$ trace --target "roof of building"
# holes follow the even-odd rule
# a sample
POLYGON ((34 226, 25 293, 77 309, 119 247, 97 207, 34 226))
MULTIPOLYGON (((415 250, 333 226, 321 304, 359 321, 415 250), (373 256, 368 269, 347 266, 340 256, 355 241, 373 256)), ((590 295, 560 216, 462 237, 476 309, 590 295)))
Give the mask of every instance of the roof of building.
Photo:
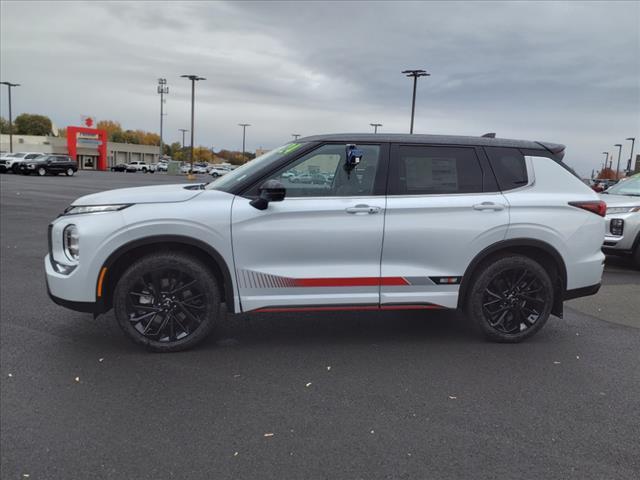
POLYGON ((361 143, 374 141, 379 142, 387 142, 411 144, 414 143, 423 143, 449 145, 484 146, 509 147, 526 149, 549 150, 553 152, 564 150, 564 145, 547 142, 538 142, 534 141, 474 136, 436 135, 421 134, 353 133, 342 133, 338 134, 315 135, 301 138, 297 140, 301 142, 330 141, 361 142, 361 143))

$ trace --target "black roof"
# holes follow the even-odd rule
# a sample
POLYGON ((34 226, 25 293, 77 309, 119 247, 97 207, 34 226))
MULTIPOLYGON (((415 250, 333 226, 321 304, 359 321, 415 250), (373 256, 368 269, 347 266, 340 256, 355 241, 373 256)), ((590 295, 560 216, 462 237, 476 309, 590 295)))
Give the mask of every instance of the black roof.
POLYGON ((410 144, 415 143, 424 144, 422 143, 449 145, 482 146, 511 147, 525 149, 546 150, 557 153, 565 149, 564 145, 547 142, 543 142, 475 136, 435 135, 423 134, 351 133, 316 135, 301 138, 295 141, 306 142, 333 141, 363 143, 368 142, 388 142, 410 144))

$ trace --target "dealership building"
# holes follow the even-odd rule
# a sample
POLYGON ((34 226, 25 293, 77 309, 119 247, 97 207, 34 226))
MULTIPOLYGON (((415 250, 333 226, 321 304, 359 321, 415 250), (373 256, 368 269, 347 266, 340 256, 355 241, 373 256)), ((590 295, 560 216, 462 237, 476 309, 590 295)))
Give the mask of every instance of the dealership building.
MULTIPOLYGON (((105 131, 91 128, 69 126, 67 130, 67 138, 52 136, 13 135, 13 152, 37 152, 69 155, 78 162, 78 168, 88 170, 107 170, 112 166, 119 163, 128 163, 134 161, 142 161, 146 163, 154 163, 158 161, 159 155, 159 146, 109 142, 105 131)), ((0 139, 0 151, 9 152, 10 143, 9 134, 1 134, 0 139)))

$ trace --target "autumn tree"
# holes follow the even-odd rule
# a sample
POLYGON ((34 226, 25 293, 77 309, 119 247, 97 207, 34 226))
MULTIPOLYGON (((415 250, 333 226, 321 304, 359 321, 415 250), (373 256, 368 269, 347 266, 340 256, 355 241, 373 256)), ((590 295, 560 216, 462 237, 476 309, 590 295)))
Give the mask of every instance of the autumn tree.
POLYGON ((115 135, 122 133, 122 128, 120 123, 116 121, 108 120, 102 120, 97 123, 96 128, 98 129, 105 130, 107 134, 108 140, 113 141, 117 141, 113 139, 115 135))
POLYGON ((52 122, 47 116, 35 114, 22 113, 15 119, 14 123, 15 133, 23 135, 34 135, 41 136, 50 135, 52 130, 52 122))

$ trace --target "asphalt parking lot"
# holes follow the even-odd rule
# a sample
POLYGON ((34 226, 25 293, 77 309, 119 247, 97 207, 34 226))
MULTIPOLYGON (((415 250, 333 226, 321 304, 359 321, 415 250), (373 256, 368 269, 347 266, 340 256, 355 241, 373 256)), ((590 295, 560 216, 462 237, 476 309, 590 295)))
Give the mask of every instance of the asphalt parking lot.
POLYGON ((368 478, 512 478, 640 479, 640 273, 620 259, 609 259, 601 294, 567 303, 564 320, 554 317, 536 337, 518 346, 482 342, 462 318, 453 313, 403 312, 245 315, 225 318, 212 338, 194 351, 166 355, 146 353, 128 341, 118 329, 111 313, 93 321, 91 315, 68 311, 52 303, 47 297, 42 262, 46 249, 46 225, 76 197, 105 189, 157 183, 178 183, 186 180, 159 174, 80 172, 74 177, 28 177, 0 174, 0 368, 1 372, 0 413, 1 478, 6 479, 76 479, 368 478))

